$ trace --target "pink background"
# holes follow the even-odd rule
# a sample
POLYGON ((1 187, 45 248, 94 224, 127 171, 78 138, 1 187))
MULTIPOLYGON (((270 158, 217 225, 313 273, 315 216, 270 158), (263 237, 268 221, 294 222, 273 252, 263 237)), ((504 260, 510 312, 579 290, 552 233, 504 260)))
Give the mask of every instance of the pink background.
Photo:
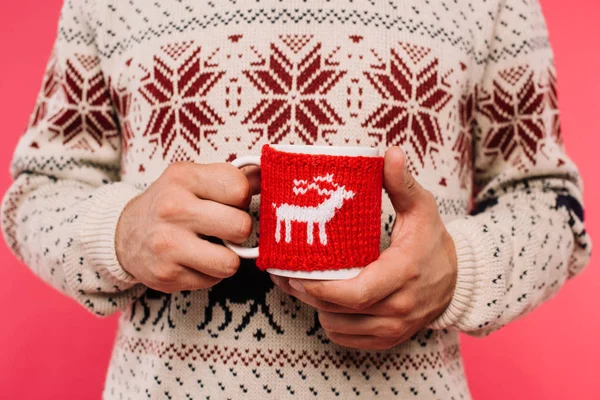
MULTIPOLYGON (((597 295, 600 291, 600 272, 594 259, 583 275, 568 284, 557 297, 526 318, 516 322, 485 339, 464 338, 463 347, 471 389, 475 399, 599 399, 598 362, 600 355, 600 324, 597 295)), ((12 257, 5 245, 0 245, 0 310, 3 317, 0 326, 0 397, 8 399, 53 398, 83 399, 100 397, 117 319, 97 319, 44 284, 12 257)), ((600 3, 584 0, 570 0, 567 7, 564 0, 542 0, 556 55, 566 145, 570 155, 578 162, 586 185, 585 199, 588 230, 600 244, 600 214, 596 208, 600 195, 598 172, 598 146, 600 142, 600 105, 597 98, 600 93, 600 3)), ((0 10, 0 129, 3 138, 0 150, 0 193, 4 192, 11 182, 7 171, 12 152, 31 112, 54 37, 61 0, 2 0, 0 10)))

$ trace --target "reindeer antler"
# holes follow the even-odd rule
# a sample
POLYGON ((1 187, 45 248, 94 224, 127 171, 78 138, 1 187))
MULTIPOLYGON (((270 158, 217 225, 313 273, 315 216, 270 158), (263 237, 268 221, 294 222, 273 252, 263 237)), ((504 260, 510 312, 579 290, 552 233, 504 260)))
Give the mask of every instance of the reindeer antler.
POLYGON ((339 186, 333 182, 333 174, 328 174, 324 176, 318 176, 313 178, 314 183, 315 182, 318 182, 323 181, 331 183, 336 186, 339 186))
POLYGON ((329 190, 322 188, 318 185, 318 182, 327 182, 336 187, 340 187, 333 180, 333 174, 328 174, 324 176, 318 176, 313 178, 313 182, 309 184, 307 180, 293 180, 294 184, 293 191, 296 195, 302 194, 306 194, 309 189, 313 189, 317 191, 319 195, 331 195, 335 192, 333 190, 329 190))

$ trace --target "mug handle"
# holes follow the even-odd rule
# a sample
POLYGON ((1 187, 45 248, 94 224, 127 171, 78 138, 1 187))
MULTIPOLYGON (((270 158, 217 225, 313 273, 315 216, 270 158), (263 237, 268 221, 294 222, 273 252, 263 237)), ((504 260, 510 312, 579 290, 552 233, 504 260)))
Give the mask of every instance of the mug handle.
MULTIPOLYGON (((250 248, 241 246, 233 243, 223 239, 224 245, 235 253, 241 258, 248 259, 254 259, 258 258, 259 252, 259 247, 254 247, 250 248)), ((260 156, 246 156, 235 159, 230 163, 238 168, 252 165, 256 166, 260 166, 260 156)))

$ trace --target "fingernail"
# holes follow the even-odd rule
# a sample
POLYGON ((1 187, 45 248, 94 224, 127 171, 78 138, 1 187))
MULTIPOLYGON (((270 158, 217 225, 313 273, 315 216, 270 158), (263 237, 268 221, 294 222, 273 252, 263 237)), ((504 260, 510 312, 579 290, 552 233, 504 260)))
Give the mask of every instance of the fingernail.
POLYGON ((304 287, 302 283, 299 281, 294 279, 290 279, 289 281, 289 285, 296 290, 302 293, 304 293, 306 292, 304 287))

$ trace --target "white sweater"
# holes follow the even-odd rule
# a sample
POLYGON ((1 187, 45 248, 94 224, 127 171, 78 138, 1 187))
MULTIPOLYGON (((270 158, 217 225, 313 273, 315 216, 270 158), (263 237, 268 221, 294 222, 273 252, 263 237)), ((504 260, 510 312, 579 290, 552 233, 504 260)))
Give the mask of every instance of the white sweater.
MULTIPOLYGON (((66 0, 57 39, 32 119, 16 150, 12 166, 14 182, 4 199, 2 213, 3 233, 13 252, 44 280, 101 317, 121 311, 119 330, 103 396, 108 399, 368 398, 469 399, 461 358, 458 331, 483 336, 538 306, 585 266, 592 246, 584 230, 581 184, 577 169, 565 153, 561 139, 552 53, 537 0, 211 0, 66 0), (118 264, 114 246, 115 226, 123 207, 158 177, 168 164, 182 159, 203 163, 229 161, 240 155, 257 154, 264 143, 375 146, 402 145, 417 180, 437 197, 440 213, 456 243, 459 273, 455 295, 447 311, 429 328, 398 347, 385 351, 357 351, 330 343, 318 323, 316 311, 282 292, 251 263, 244 262, 237 275, 208 290, 165 295, 142 286, 118 264)), ((381 247, 387 247, 394 213, 384 194, 381 247)), ((251 205, 256 218, 257 200, 251 205)))

